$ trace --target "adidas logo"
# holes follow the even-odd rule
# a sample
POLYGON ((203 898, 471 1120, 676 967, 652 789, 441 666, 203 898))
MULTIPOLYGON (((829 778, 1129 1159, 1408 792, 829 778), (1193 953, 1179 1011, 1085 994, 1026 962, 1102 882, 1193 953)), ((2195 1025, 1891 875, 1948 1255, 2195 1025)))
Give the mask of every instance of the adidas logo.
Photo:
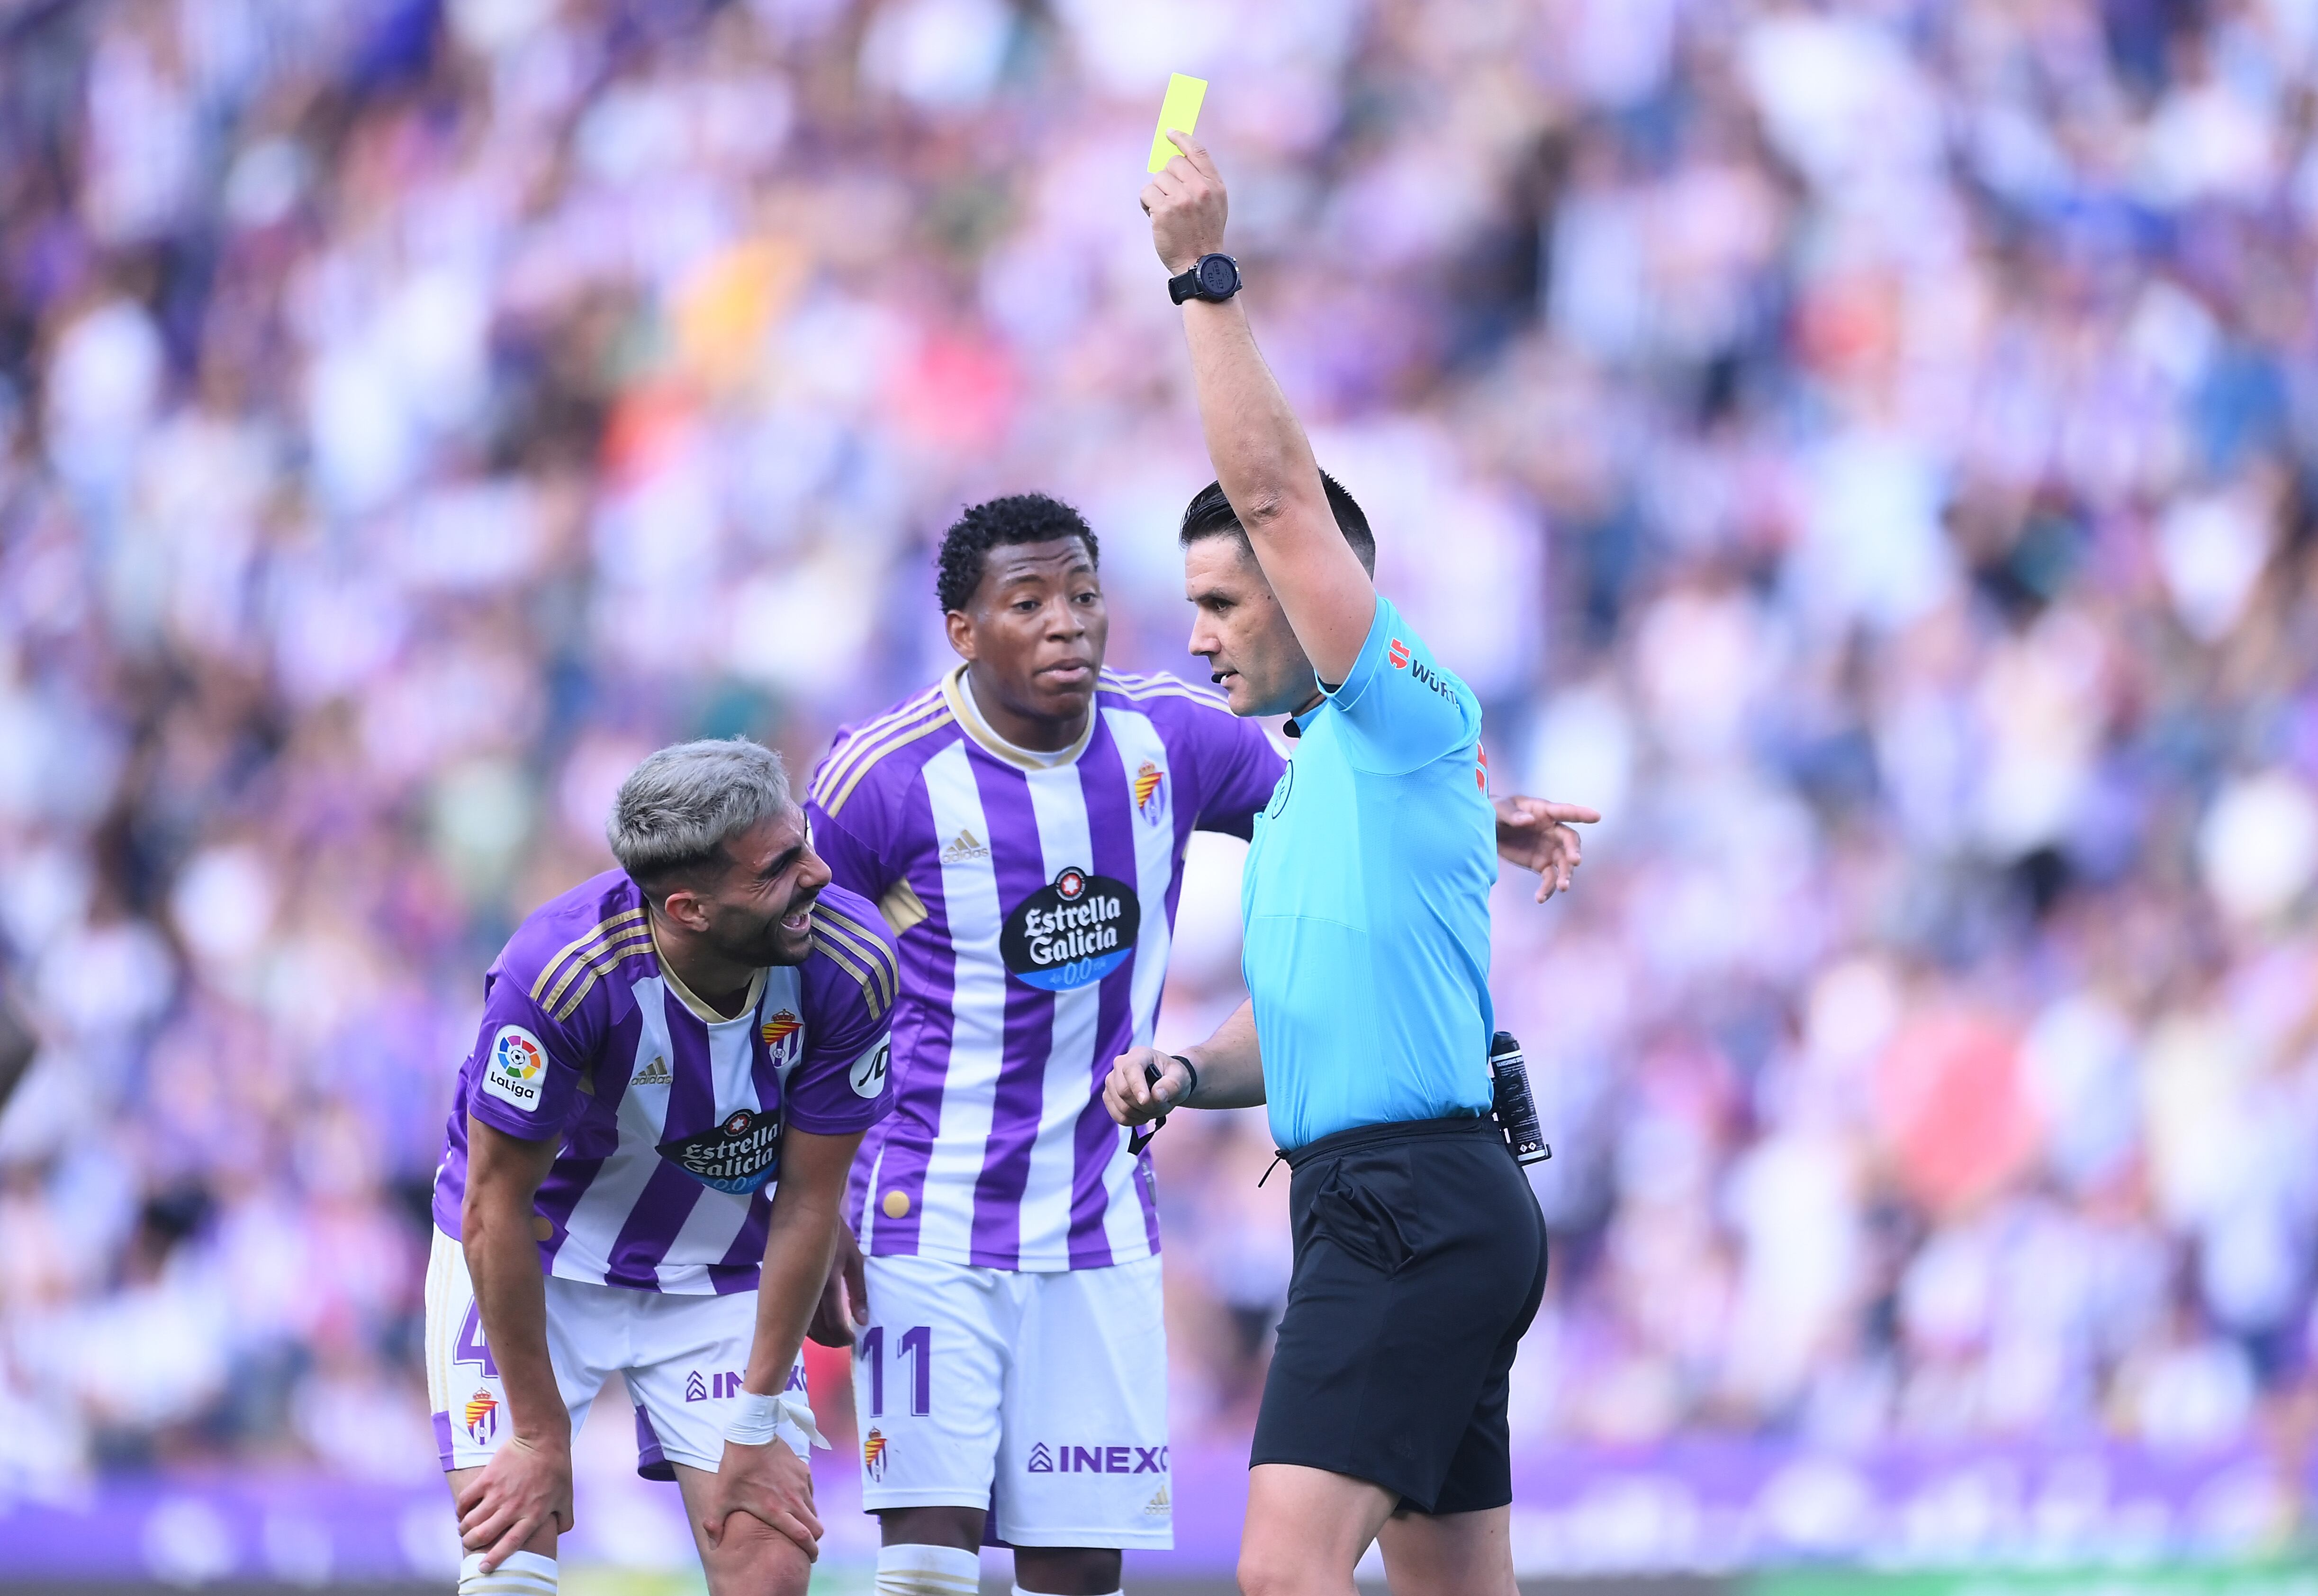
POLYGON ((969 828, 962 829, 941 852, 939 858, 943 865, 957 864, 975 860, 985 860, 991 858, 991 849, 975 837, 969 828))
POLYGON ((1163 1484, 1145 1505, 1142 1511, 1146 1517, 1172 1517, 1172 1503, 1168 1487, 1163 1484))
POLYGON ((664 1056, 657 1056, 635 1076, 633 1084, 639 1085, 667 1085, 671 1083, 672 1072, 664 1056))

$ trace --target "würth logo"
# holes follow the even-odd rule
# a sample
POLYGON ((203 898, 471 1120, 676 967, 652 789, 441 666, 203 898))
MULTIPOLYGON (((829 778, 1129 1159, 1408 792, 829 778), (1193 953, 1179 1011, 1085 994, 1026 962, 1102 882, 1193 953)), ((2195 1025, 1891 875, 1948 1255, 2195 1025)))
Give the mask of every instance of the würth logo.
POLYGON ((1455 702, 1455 689, 1438 669, 1415 659, 1410 649, 1402 639, 1391 639, 1388 653, 1389 662, 1395 669, 1407 669, 1414 680, 1447 700, 1455 702))

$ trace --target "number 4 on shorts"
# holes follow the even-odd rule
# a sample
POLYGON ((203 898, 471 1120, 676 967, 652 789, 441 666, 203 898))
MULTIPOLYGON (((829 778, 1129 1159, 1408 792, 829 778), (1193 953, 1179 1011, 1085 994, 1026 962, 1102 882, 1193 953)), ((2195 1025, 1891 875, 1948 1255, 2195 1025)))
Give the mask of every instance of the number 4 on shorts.
POLYGON ((481 1334, 479 1303, 470 1303, 454 1346, 454 1364, 480 1364, 484 1377, 497 1379, 499 1375, 494 1358, 481 1334))
MULTIPOLYGON (((930 1328, 918 1325, 906 1331, 896 1340, 895 1358, 907 1358, 912 1364, 912 1414, 923 1417, 930 1412, 930 1328)), ((857 1345, 857 1357, 867 1360, 870 1388, 870 1413, 874 1417, 885 1414, 884 1326, 876 1326, 864 1331, 857 1345)))

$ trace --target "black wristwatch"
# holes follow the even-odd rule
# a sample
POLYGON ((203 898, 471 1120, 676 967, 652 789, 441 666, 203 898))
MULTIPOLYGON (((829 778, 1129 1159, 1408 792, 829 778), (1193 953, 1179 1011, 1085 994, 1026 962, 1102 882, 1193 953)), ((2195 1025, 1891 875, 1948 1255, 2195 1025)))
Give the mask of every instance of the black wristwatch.
POLYGON ((1243 280, 1235 258, 1218 252, 1201 256, 1188 271, 1169 280, 1169 290, 1172 302, 1179 306, 1190 298, 1220 303, 1239 292, 1243 280))

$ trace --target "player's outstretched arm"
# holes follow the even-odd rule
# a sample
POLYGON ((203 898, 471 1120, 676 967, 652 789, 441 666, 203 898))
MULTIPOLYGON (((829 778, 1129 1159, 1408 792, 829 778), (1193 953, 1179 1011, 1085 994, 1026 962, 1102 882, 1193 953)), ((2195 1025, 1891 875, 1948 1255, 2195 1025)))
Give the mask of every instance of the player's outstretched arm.
MULTIPOLYGON (((1206 443, 1216 474, 1299 642, 1323 681, 1342 683, 1349 676, 1375 619, 1376 596, 1370 578, 1334 522, 1307 439, 1254 343, 1241 298, 1217 303, 1194 299, 1181 305, 1206 443)), ((1181 152, 1146 184, 1140 201, 1151 219, 1155 247, 1171 275, 1184 273, 1203 255, 1222 252, 1228 199, 1211 156, 1187 133, 1171 130, 1169 138, 1181 152)))
POLYGON ((1257 1106, 1266 1101, 1260 1049, 1250 1001, 1243 1003, 1206 1042, 1188 1050, 1181 1058, 1143 1046, 1118 1057, 1104 1086, 1104 1104, 1115 1121, 1127 1127, 1146 1124, 1175 1107, 1227 1108, 1257 1106), (1161 1070, 1158 1081, 1151 1082, 1147 1069, 1155 1063, 1161 1070))
POLYGON ((461 1216, 462 1242, 487 1344, 499 1369, 508 1407, 509 1438, 454 1497, 464 1549, 484 1554, 483 1571, 493 1571, 545 1525, 565 1533, 573 1525, 570 1418, 555 1381, 546 1340, 544 1283, 533 1225, 535 1195, 553 1164, 561 1139, 524 1140, 469 1116, 468 1174, 461 1216))
MULTIPOLYGON (((792 1125, 785 1131, 759 1289, 757 1322, 743 1380, 744 1401, 782 1397, 810 1320, 822 1299, 836 1247, 836 1232, 848 1174, 862 1133, 826 1135, 805 1132, 792 1125)), ((811 1469, 786 1445, 768 1433, 760 1442, 740 1441, 730 1433, 701 1523, 711 1547, 721 1544, 731 1515, 741 1512, 759 1519, 815 1559, 822 1527, 813 1509, 811 1469)))

